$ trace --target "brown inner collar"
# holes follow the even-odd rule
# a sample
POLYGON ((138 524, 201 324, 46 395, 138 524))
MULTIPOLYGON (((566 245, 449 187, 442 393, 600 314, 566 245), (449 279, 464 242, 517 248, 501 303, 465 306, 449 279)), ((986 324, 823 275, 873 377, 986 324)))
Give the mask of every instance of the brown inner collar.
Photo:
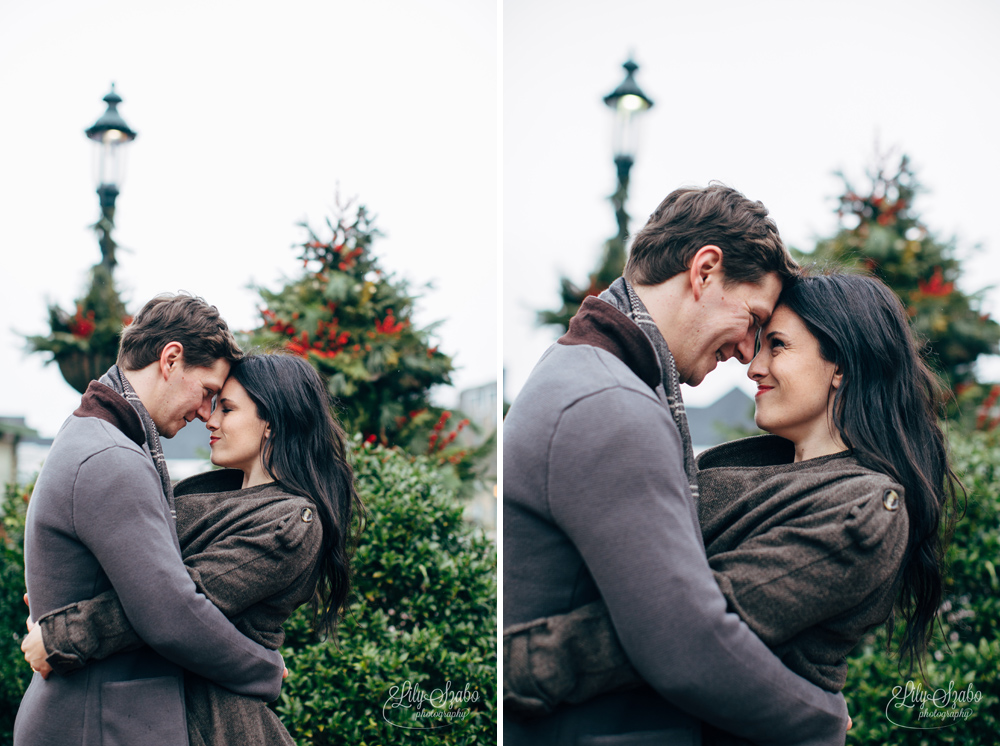
POLYGON ((564 345, 588 345, 607 351, 622 361, 653 390, 661 381, 660 364, 652 344, 643 331, 623 313, 610 304, 594 296, 585 298, 577 314, 571 319, 568 332, 557 341, 564 345))

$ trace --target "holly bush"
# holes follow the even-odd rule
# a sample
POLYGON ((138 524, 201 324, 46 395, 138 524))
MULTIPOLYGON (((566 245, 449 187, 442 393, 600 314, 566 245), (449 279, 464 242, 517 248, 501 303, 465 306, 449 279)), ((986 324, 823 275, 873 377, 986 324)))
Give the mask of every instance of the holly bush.
POLYGON ((380 234, 365 207, 338 203, 332 220, 327 218, 325 230, 315 231, 305 222, 306 240, 298 245, 303 272, 276 291, 258 287, 262 301, 260 326, 249 334, 252 344, 268 349, 282 349, 307 359, 322 376, 331 395, 338 401, 338 417, 349 432, 358 432, 385 445, 402 445, 417 454, 426 444, 427 432, 443 411, 429 403, 429 388, 450 383, 452 359, 431 342, 435 325, 419 329, 412 320, 416 299, 407 282, 384 270, 371 245, 380 234))

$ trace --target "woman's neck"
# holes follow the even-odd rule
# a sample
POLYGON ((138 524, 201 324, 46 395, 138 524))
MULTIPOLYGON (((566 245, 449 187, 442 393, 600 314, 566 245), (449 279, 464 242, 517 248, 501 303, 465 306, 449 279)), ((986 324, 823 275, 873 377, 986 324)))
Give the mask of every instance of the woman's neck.
POLYGON ((793 442, 795 450, 794 462, 798 462, 838 453, 848 450, 835 429, 831 427, 828 429, 824 429, 804 434, 799 437, 788 438, 793 442))
POLYGON ((248 471, 244 469, 244 477, 242 489, 253 487, 274 481, 267 473, 260 460, 248 471))

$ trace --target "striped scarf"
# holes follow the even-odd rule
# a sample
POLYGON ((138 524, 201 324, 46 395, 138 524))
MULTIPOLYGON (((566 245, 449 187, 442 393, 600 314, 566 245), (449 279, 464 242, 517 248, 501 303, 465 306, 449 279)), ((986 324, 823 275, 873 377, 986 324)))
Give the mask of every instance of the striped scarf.
POLYGON ((162 449, 158 432, 152 418, 129 382, 117 365, 112 365, 105 375, 101 377, 99 382, 111 388, 123 397, 135 409, 141 420, 146 436, 146 442, 143 447, 152 460, 160 477, 161 485, 172 517, 176 520, 173 490, 162 449))
POLYGON ((635 322, 645 334, 652 344, 660 364, 661 374, 661 383, 656 389, 657 394, 669 411, 679 431, 684 451, 684 464, 692 495, 697 503, 699 496, 697 469, 689 427, 679 385, 679 376, 674 359, 665 340, 648 311, 630 284, 621 276, 606 290, 600 294, 599 298, 615 307, 635 322))

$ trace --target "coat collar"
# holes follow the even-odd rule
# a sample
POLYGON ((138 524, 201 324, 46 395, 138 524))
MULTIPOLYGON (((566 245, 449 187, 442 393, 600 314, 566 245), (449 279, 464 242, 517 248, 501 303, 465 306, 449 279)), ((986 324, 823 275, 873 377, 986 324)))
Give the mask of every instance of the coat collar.
POLYGON ((92 380, 83 396, 80 406, 72 415, 79 417, 93 417, 107 422, 119 430, 140 447, 146 442, 146 437, 140 417, 133 407, 120 395, 108 386, 92 380))
POLYGON ((652 344, 643 331, 631 319, 609 303, 589 295, 583 302, 577 314, 571 319, 568 332, 556 342, 565 345, 588 345, 605 350, 624 362, 643 382, 653 389, 661 382, 660 365, 652 344))

